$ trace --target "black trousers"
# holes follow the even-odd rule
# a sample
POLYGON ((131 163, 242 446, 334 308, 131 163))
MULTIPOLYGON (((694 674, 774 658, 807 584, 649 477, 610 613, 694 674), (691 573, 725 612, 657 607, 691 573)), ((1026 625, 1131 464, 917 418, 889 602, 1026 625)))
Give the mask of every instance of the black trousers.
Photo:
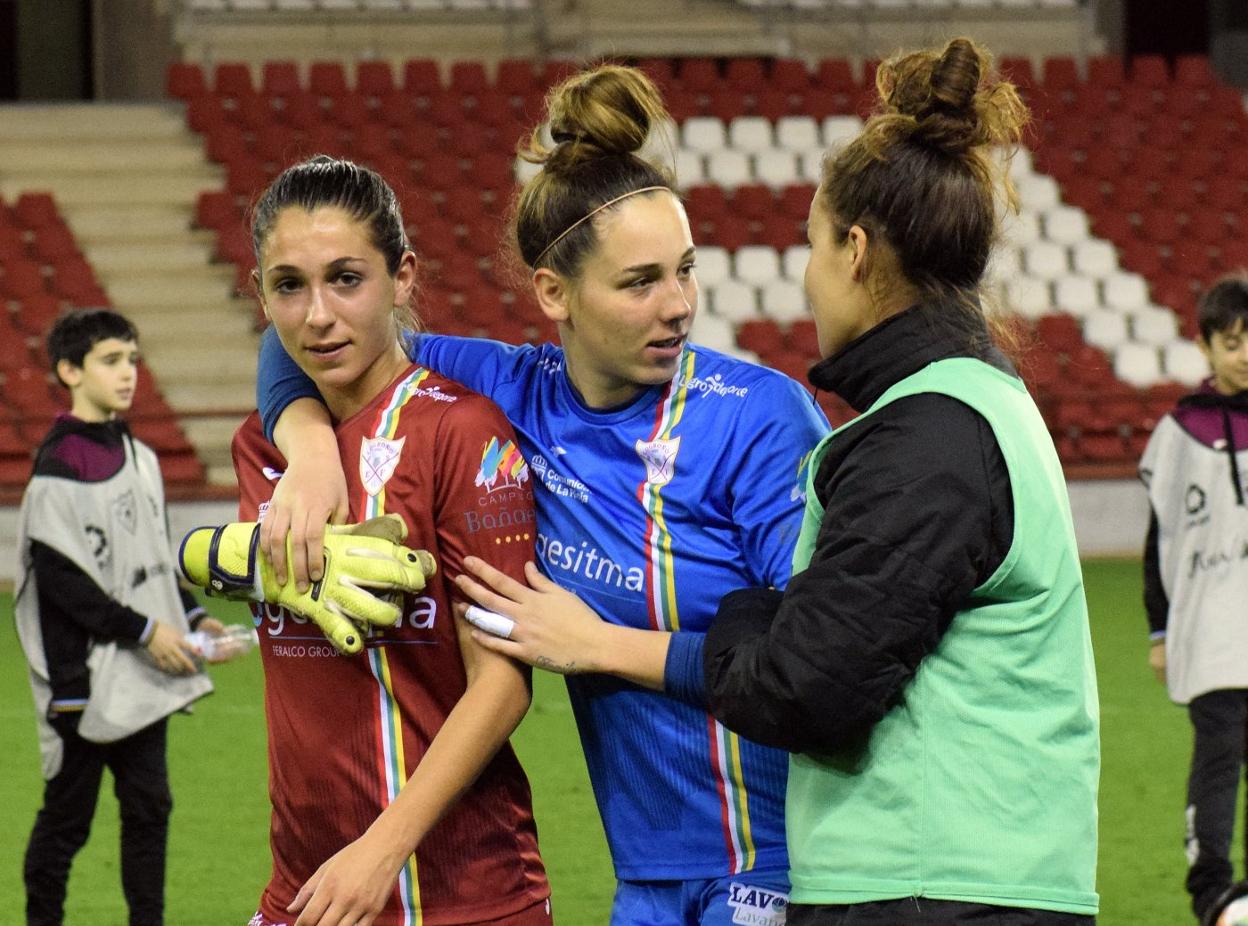
POLYGON ((896 900, 880 901, 849 905, 789 905, 786 926, 965 926, 1093 926, 1095 917, 1068 913, 919 898, 905 898, 896 900))
POLYGON ((1215 899, 1232 884, 1233 876, 1230 853, 1235 821, 1235 808, 1240 775, 1244 765, 1248 724, 1248 689, 1211 691, 1192 700, 1188 706, 1194 733, 1194 746, 1187 793, 1185 845, 1189 866, 1186 884, 1197 917, 1202 919, 1215 899))
POLYGON ((169 816, 172 808, 166 761, 166 720, 162 720, 122 740, 107 744, 88 743, 64 722, 57 725, 64 745, 64 760, 60 772, 45 785, 43 805, 37 815, 26 851, 24 868, 28 926, 61 926, 71 860, 87 841, 96 807, 104 767, 112 772, 120 812, 121 880, 130 913, 129 926, 163 926, 165 859, 169 816))

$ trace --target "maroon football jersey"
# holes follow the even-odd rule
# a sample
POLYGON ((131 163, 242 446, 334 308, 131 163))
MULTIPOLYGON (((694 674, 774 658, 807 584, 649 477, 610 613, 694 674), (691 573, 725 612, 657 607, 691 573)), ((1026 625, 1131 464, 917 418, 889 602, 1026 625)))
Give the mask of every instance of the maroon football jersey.
MULTIPOLYGON (((421 595, 407 595, 399 627, 373 630, 362 653, 340 656, 315 625, 278 607, 254 606, 264 667, 269 749, 273 875, 261 899, 260 912, 273 923, 294 919, 284 911, 302 885, 330 856, 360 836, 396 795, 465 690, 466 680, 450 604, 451 576, 461 573, 464 556, 477 555, 523 582, 523 564, 534 556, 535 526, 529 473, 507 420, 492 402, 424 368, 414 366, 367 406, 335 429, 351 502, 352 522, 394 511, 406 520, 409 546, 431 551, 439 568, 421 595)), ((377 926, 435 926, 492 919, 518 911, 550 895, 540 856, 526 777, 510 745, 504 745, 471 787, 428 834, 404 869, 377 926)), ((240 518, 260 520, 286 462, 264 438, 258 415, 251 415, 235 434, 233 453, 241 493, 240 518)))

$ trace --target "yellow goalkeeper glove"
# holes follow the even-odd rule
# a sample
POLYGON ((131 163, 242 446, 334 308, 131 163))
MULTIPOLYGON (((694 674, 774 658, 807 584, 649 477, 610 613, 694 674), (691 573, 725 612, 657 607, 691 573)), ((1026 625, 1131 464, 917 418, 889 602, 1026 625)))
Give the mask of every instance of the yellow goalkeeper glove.
POLYGON ((313 621, 340 652, 351 654, 363 649, 361 626, 394 626, 403 616, 392 592, 420 592, 437 569, 432 554, 400 545, 407 533, 405 522, 395 513, 352 525, 328 527, 324 538, 324 577, 300 594, 291 576, 285 585, 277 585, 272 565, 259 551, 259 524, 253 521, 193 529, 184 539, 179 552, 180 569, 189 582, 217 595, 279 605, 313 621))

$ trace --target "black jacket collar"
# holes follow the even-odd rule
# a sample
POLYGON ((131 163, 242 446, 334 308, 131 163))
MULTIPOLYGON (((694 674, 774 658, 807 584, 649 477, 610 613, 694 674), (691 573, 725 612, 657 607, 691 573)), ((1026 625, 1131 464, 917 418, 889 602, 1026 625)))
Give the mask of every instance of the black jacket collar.
POLYGON ((936 361, 957 356, 975 357, 1014 375, 1014 370, 1008 359, 994 346, 983 319, 947 307, 918 304, 892 316, 849 343, 837 353, 819 362, 809 371, 808 378, 817 388, 836 393, 857 411, 865 410, 891 386, 936 361), (949 323, 955 318, 964 325, 949 323))

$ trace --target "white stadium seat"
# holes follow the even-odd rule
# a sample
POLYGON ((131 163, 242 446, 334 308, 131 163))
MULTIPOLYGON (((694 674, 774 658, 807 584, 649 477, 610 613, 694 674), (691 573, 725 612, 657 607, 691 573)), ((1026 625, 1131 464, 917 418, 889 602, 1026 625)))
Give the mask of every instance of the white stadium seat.
POLYGON ((718 351, 733 354, 737 351, 734 325, 728 320, 710 313, 700 311, 695 316, 689 334, 691 341, 718 351))
POLYGON ((711 245, 697 246, 695 265, 695 275, 701 287, 713 287, 732 277, 731 259, 728 251, 721 247, 711 245))
POLYGON ((764 315, 778 322, 785 323, 810 317, 802 285, 787 279, 774 279, 760 287, 760 297, 761 309, 764 315))
POLYGON ((1003 241, 1018 247, 1025 246, 1041 239, 1041 232, 1038 215, 1035 211, 1024 211, 1017 214, 1008 212, 1001 222, 1001 234, 1003 241))
POLYGON ((668 119, 653 125, 645 143, 639 153, 643 158, 665 164, 670 163, 680 145, 680 133, 679 128, 674 121, 668 119))
POLYGON ((710 182, 729 190, 751 182, 750 157, 744 153, 733 149, 726 148, 706 154, 706 177, 710 182))
POLYGON ((758 318, 757 293, 753 287, 734 279, 727 279, 713 287, 707 287, 710 296, 708 308, 716 315, 735 323, 758 318))
POLYGON ((1006 301, 1010 309, 1027 318, 1035 319, 1050 313, 1052 304, 1049 284, 1045 281, 1031 276, 1021 276, 1007 281, 1005 285, 1006 301))
POLYGON ((1068 275, 1056 279, 1054 286, 1054 303, 1057 308, 1077 317, 1084 317, 1090 312, 1100 307, 1100 296, 1096 281, 1090 278, 1078 275, 1068 275))
POLYGON ((1023 250, 1023 261, 1025 270, 1028 275, 1047 280, 1053 280, 1069 274, 1069 261, 1068 252, 1065 246, 1047 241, 1038 241, 1027 245, 1023 250))
POLYGON ((863 126, 863 122, 859 117, 851 115, 832 115, 824 118, 822 122, 822 136, 824 148, 830 148, 839 147, 859 134, 863 126))
POLYGON ((783 274, 786 279, 801 284, 804 279, 805 271, 810 259, 810 248, 803 245, 790 245, 784 252, 781 259, 783 274))
POLYGON ((770 281, 781 277, 780 259, 774 248, 762 245, 747 245, 735 251, 734 260, 735 278, 751 285, 760 286, 770 281))
POLYGON ((1147 306, 1130 312, 1130 323, 1133 340, 1152 345, 1163 345, 1179 336, 1177 317, 1169 309, 1153 306, 1147 306))
POLYGON ((677 186, 682 189, 703 184, 706 180, 705 157, 699 153, 685 148, 681 148, 676 151, 673 166, 677 186))
POLYGON ((727 133, 723 122, 719 118, 711 116, 693 116, 684 121, 682 133, 682 143, 685 148, 702 153, 708 153, 727 147, 727 133))
POLYGON ((812 149, 799 155, 798 171, 802 182, 817 185, 821 182, 824 159, 827 153, 824 149, 812 149))
POLYGON ((1118 266, 1116 249, 1110 242, 1095 238, 1073 244, 1071 252, 1072 264, 1076 272, 1086 276, 1103 278, 1117 271, 1118 266))
POLYGON ((754 166, 754 177, 757 182, 776 188, 792 185, 802 182, 802 176, 799 169, 798 158, 793 152, 783 149, 773 148, 755 154, 753 158, 754 166))
POLYGON ((1083 338, 1087 343, 1107 351, 1111 351, 1130 340, 1127 324, 1127 318, 1124 314, 1105 309, 1097 309, 1084 316, 1082 328, 1083 338))
POLYGON ((1022 178, 1035 174, 1031 152, 1027 148, 1019 147, 1014 150, 1009 163, 1009 176, 1017 182, 1022 178))
POLYGON ((1129 310, 1141 308, 1149 304, 1148 289, 1145 280, 1138 274, 1127 272, 1116 272, 1104 278, 1102 286, 1102 297, 1104 305, 1110 308, 1120 310, 1129 310))
POLYGON ((1058 206, 1044 212, 1041 216, 1045 237, 1049 240, 1064 244, 1072 244, 1085 240, 1089 237, 1089 225, 1086 213, 1080 208, 1069 206, 1058 206))
POLYGON ((514 173, 517 180, 521 184, 526 183, 541 170, 541 165, 530 162, 521 158, 516 158, 514 162, 514 173))
POLYGON ((1158 348, 1154 345, 1130 342, 1120 345, 1113 353, 1113 368, 1116 378, 1138 388, 1150 386, 1163 379, 1158 348))
POLYGON ((1023 209, 1041 211, 1055 206, 1060 203, 1059 188, 1054 178, 1046 175, 1035 174, 1019 178, 1017 185, 1020 199, 1023 209))
POLYGON ((1162 347, 1163 365, 1167 378, 1189 386, 1196 386, 1209 375, 1209 366, 1203 354, 1194 342, 1182 339, 1175 339, 1162 347))
POLYGON ((821 149, 822 145, 818 124, 811 116, 784 116, 777 121, 775 129, 777 146, 798 154, 811 150, 821 149))
POLYGON ((774 144, 774 135, 771 122, 762 116, 742 116, 733 119, 728 128, 728 139, 731 147, 749 153, 755 153, 772 148, 774 144))

